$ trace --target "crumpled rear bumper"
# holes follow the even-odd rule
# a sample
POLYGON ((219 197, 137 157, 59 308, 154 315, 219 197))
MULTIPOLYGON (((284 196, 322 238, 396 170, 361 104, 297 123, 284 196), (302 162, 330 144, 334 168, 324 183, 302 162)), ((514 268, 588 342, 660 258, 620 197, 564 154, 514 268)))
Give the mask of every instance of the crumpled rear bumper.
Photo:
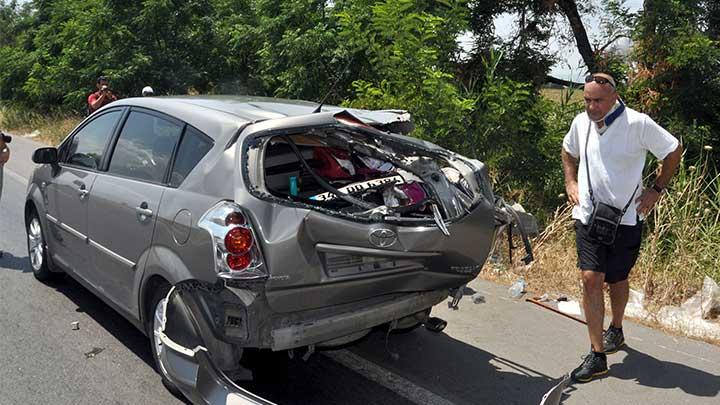
POLYGON ((272 350, 283 350, 332 340, 342 336, 354 333, 409 316, 433 306, 444 300, 449 295, 447 290, 424 292, 405 295, 389 302, 383 302, 374 306, 370 306, 357 310, 339 314, 310 322, 297 323, 272 330, 272 350))
POLYGON ((168 378, 193 404, 220 405, 264 405, 273 403, 258 396, 238 386, 221 370, 214 363, 199 331, 198 319, 194 317, 190 307, 178 293, 177 288, 172 288, 168 294, 165 309, 167 313, 167 306, 174 306, 174 317, 168 317, 160 335, 163 346, 159 356, 168 378))

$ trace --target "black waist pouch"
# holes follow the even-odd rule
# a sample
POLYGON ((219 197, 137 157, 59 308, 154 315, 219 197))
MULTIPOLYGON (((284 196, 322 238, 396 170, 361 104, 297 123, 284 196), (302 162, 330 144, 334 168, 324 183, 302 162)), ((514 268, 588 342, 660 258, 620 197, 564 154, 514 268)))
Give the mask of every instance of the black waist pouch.
POLYGON ((624 214, 623 210, 617 208, 601 202, 594 205, 594 209, 588 226, 588 235, 599 242, 606 245, 611 245, 613 244, 621 221, 624 214))

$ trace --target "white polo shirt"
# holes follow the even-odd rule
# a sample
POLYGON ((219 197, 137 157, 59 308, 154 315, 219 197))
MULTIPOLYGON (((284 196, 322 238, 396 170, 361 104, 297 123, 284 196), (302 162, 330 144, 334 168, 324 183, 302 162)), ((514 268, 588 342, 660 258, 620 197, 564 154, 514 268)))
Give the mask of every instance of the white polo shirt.
POLYGON ((563 149, 578 160, 578 187, 580 204, 573 208, 572 217, 579 220, 584 224, 588 224, 593 210, 592 204, 590 200, 584 151, 588 126, 590 130, 587 154, 595 202, 602 202, 621 209, 629 202, 635 187, 639 185, 632 202, 622 219, 621 225, 637 225, 637 199, 643 190, 642 175, 648 150, 658 159, 663 160, 668 154, 676 149, 679 143, 677 139, 646 115, 626 107, 625 111, 609 126, 600 134, 596 123, 591 122, 586 112, 579 114, 573 121, 570 129, 563 140, 563 149))

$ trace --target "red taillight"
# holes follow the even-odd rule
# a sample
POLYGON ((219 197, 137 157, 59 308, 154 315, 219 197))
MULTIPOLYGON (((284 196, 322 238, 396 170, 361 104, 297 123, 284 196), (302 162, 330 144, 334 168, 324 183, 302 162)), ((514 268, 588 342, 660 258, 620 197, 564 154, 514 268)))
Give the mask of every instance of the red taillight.
POLYGON ((269 274, 264 264, 260 243, 260 239, 256 240, 257 230, 253 229, 251 218, 243 208, 234 202, 228 201, 221 201, 204 213, 198 222, 198 226, 206 230, 212 238, 215 270, 219 278, 245 280, 259 280, 268 278, 269 274))
POLYGON ((252 233, 248 228, 242 227, 234 227, 226 235, 224 240, 226 249, 230 254, 241 255, 247 254, 252 245, 253 241, 252 233))
POLYGON ((244 217, 241 213, 237 212, 233 212, 229 214, 228 214, 225 220, 225 224, 226 226, 233 225, 243 225, 247 222, 246 221, 244 217))
POLYGON ((228 255, 226 261, 231 270, 238 271, 246 269, 250 265, 252 261, 252 256, 250 252, 244 253, 246 254, 236 255, 232 254, 228 255))

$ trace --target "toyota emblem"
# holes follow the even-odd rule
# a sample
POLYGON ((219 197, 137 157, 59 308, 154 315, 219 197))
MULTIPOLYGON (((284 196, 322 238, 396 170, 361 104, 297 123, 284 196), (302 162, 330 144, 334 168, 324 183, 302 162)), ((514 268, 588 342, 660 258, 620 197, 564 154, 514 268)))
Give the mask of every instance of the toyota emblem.
POLYGON ((377 247, 383 248, 392 246, 397 240, 397 236, 395 232, 389 229, 381 228, 383 229, 376 229, 371 232, 369 236, 369 240, 371 244, 377 247))

